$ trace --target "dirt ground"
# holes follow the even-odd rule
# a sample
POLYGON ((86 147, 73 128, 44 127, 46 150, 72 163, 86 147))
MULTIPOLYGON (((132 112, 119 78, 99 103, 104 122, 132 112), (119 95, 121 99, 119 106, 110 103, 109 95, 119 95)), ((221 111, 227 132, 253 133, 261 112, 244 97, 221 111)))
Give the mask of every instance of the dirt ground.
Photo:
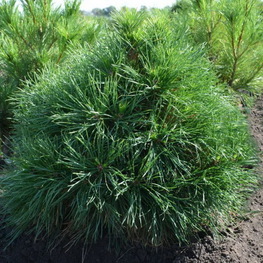
MULTIPOLYGON (((180 247, 176 245, 170 248, 165 248, 156 252, 149 249, 143 249, 138 246, 131 246, 125 249, 121 250, 118 256, 114 253, 108 251, 106 246, 107 240, 102 240, 95 245, 91 246, 84 250, 81 244, 75 246, 70 249, 66 249, 66 242, 55 248, 51 251, 46 251, 46 242, 43 240, 34 241, 33 237, 25 235, 20 238, 4 251, 4 240, 8 230, 4 230, 0 231, 0 263, 199 263, 226 263, 230 262, 239 263, 263 263, 263 186, 248 200, 248 212, 244 215, 233 225, 228 227, 224 233, 224 237, 220 240, 216 239, 211 236, 201 236, 199 241, 195 242, 188 246, 180 247)), ((260 97, 256 105, 251 111, 249 118, 252 134, 258 143, 259 148, 262 153, 263 149, 263 97, 260 97)), ((258 169, 260 174, 263 174, 263 164, 258 169)))

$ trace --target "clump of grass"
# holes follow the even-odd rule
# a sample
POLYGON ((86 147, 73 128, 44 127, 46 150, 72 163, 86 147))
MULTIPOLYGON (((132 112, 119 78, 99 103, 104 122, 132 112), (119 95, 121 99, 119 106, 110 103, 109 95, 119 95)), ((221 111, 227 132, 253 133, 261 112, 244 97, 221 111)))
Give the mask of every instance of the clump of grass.
POLYGON ((14 140, 15 146, 14 166, 1 181, 3 207, 8 214, 7 223, 13 227, 12 238, 25 231, 34 232, 37 237, 44 234, 60 238, 69 234, 73 243, 81 239, 92 243, 107 234, 113 242, 119 238, 144 244, 156 246, 178 242, 186 242, 200 230, 218 227, 218 218, 227 219, 232 212, 237 211, 248 188, 257 179, 244 166, 253 162, 253 150, 244 117, 224 91, 224 86, 220 86, 209 62, 205 59, 202 48, 190 46, 184 30, 179 30, 172 19, 165 13, 160 12, 150 14, 133 10, 115 14, 109 29, 109 35, 96 44, 93 49, 77 49, 60 69, 53 71, 48 69, 34 82, 29 83, 17 98, 15 114, 16 126, 14 140))

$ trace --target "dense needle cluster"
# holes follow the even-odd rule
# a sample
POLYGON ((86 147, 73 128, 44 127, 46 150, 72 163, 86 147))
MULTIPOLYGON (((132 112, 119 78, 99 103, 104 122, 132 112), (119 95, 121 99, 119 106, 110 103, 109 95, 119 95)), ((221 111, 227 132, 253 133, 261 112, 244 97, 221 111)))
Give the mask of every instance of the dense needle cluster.
POLYGON ((173 19, 165 12, 138 12, 134 10, 127 10, 114 16, 108 28, 108 36, 100 39, 94 47, 77 49, 60 69, 47 70, 22 90, 17 98, 15 111, 14 166, 1 182, 4 205, 9 214, 9 224, 14 226, 13 237, 26 230, 34 231, 37 236, 44 233, 56 237, 70 235, 73 242, 82 239, 92 242, 107 234, 114 242, 119 238, 155 246, 177 242, 183 242, 200 230, 216 227, 220 218, 224 219, 239 207, 244 191, 255 179, 243 166, 251 162, 253 152, 244 118, 225 91, 224 85, 218 85, 218 81, 209 62, 205 57, 201 46, 193 47, 189 43, 185 28, 177 26, 173 19))

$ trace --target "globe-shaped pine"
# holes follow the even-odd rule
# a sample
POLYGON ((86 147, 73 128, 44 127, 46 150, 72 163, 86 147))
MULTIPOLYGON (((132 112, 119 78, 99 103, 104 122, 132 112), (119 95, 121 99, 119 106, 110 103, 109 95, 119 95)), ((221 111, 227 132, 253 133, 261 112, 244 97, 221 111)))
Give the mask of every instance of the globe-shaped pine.
POLYGON ((29 229, 37 234, 58 235, 70 235, 73 242, 82 239, 92 243, 102 236, 107 235, 114 240, 121 238, 155 246, 175 242, 183 242, 198 231, 215 225, 219 217, 224 218, 238 207, 243 194, 242 189, 254 181, 254 177, 240 166, 250 161, 253 154, 245 120, 222 85, 217 85, 217 79, 201 48, 191 46, 183 27, 175 24, 173 18, 162 12, 148 13, 127 10, 115 15, 109 26, 109 36, 102 39, 92 48, 76 50, 64 66, 55 70, 48 69, 33 83, 29 83, 16 100, 17 104, 15 115, 16 122, 14 167, 2 181, 3 201, 9 215, 8 220, 14 227, 13 236, 29 229))

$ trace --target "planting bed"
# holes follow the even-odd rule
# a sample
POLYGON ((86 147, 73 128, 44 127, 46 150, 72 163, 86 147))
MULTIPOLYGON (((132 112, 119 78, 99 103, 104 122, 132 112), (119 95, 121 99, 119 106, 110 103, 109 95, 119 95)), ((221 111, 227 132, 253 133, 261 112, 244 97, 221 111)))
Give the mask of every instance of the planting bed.
MULTIPOLYGON (((18 239, 4 251, 5 239, 8 229, 0 231, 0 263, 24 263, 28 262, 41 263, 87 263, 98 263, 103 262, 111 263, 115 262, 124 263, 132 263, 147 262, 152 263, 156 262, 165 263, 177 263, 211 262, 215 263, 232 262, 243 263, 247 262, 252 263, 258 263, 263 262, 263 190, 261 187, 248 201, 247 213, 238 218, 237 222, 233 225, 229 226, 222 235, 223 239, 221 241, 211 236, 206 236, 200 233, 200 240, 193 241, 191 245, 180 247, 176 245, 170 248, 159 249, 157 253, 150 249, 142 249, 141 247, 134 245, 121 250, 117 255, 113 252, 108 252, 106 239, 100 241, 95 245, 83 249, 83 246, 80 244, 68 249, 66 245, 67 241, 50 251, 47 250, 45 240, 36 240, 31 236, 23 235, 18 239)), ((251 131, 258 144, 261 151, 263 150, 263 97, 261 97, 250 114, 249 119, 251 126, 251 131)), ((263 165, 259 165, 258 173, 263 173, 263 165)))

